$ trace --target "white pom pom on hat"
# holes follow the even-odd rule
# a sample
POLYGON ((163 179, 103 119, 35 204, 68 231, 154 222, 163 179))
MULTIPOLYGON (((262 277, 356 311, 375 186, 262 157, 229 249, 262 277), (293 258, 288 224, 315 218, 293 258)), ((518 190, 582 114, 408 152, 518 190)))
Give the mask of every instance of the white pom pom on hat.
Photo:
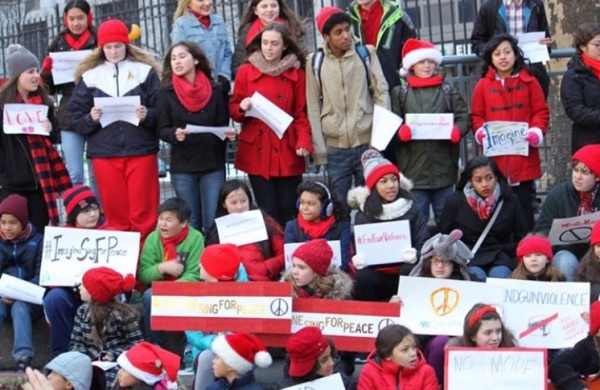
POLYGON ((238 373, 242 375, 253 369, 254 365, 263 368, 270 366, 272 363, 272 357, 267 351, 263 343, 255 336, 245 333, 235 333, 226 335, 219 336, 213 341, 211 349, 224 363, 238 373))

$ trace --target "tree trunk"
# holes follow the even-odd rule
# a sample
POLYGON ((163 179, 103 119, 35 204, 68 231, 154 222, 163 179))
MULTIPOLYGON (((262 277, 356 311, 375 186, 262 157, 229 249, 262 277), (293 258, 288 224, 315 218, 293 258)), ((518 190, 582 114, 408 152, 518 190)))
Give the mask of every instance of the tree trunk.
MULTIPOLYGON (((550 90, 548 100, 551 112, 551 122, 547 138, 550 148, 546 162, 547 168, 541 182, 540 190, 548 189, 555 185, 568 179, 570 175, 571 137, 571 122, 566 116, 560 100, 560 84, 563 76, 555 76, 551 75, 550 90)), ((572 35, 581 24, 589 22, 600 23, 600 2, 588 0, 583 1, 563 0, 547 0, 547 7, 546 11, 554 48, 565 48, 572 47, 572 35)), ((566 70, 569 59, 551 60, 548 67, 550 72, 562 72, 566 70)))

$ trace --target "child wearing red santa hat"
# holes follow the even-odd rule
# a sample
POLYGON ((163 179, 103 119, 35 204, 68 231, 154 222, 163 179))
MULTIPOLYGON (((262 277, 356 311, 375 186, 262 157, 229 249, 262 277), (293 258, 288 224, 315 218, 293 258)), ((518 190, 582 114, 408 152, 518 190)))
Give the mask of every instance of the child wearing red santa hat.
POLYGON ((547 238, 539 236, 530 236, 525 238, 519 243, 516 251, 517 255, 518 265, 516 269, 510 274, 509 278, 514 279, 544 281, 566 281, 566 276, 552 265, 552 261, 553 257, 552 246, 551 242, 547 238))
MULTIPOLYGON (((84 303, 77 311, 69 349, 83 353, 95 361, 102 361, 106 362, 115 361, 119 355, 143 340, 138 321, 139 314, 132 307, 118 301, 116 297, 127 291, 131 291, 135 284, 135 278, 130 274, 124 277, 113 269, 106 267, 99 267, 88 270, 84 274, 79 289, 81 298, 84 303)), ((105 371, 106 388, 110 389, 117 373, 117 367, 105 371)))
POLYGON ((216 356, 213 362, 213 372, 217 380, 208 386, 206 390, 219 390, 223 389, 234 390, 260 390, 265 388, 256 382, 253 370, 255 366, 263 368, 268 367, 272 362, 272 358, 261 341, 253 335, 242 333, 231 334, 218 336, 214 341, 211 348, 216 356))
POLYGON ((590 283, 590 304, 599 299, 600 297, 600 221, 597 221, 593 226, 590 238, 590 246, 587 252, 581 259, 575 271, 576 276, 578 281, 590 283))
POLYGON ((174 389, 178 388, 177 380, 177 376, 180 365, 181 358, 177 355, 148 342, 141 342, 120 355, 117 360, 120 367, 113 390, 118 390, 127 388, 138 390, 157 390, 174 389))

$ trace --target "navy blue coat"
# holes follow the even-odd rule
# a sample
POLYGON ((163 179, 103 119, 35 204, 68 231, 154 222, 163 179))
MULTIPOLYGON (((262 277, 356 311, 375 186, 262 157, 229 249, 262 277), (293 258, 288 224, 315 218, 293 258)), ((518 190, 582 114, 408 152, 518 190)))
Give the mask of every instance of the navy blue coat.
POLYGON ((256 382, 253 371, 250 371, 245 374, 239 378, 230 383, 224 378, 220 378, 216 381, 208 386, 206 390, 264 390, 264 387, 260 384, 256 382))
POLYGON ((0 237, 0 275, 4 273, 35 284, 39 284, 39 280, 43 245, 43 235, 36 232, 35 226, 31 225, 31 234, 26 238, 22 238, 15 241, 8 241, 0 237))

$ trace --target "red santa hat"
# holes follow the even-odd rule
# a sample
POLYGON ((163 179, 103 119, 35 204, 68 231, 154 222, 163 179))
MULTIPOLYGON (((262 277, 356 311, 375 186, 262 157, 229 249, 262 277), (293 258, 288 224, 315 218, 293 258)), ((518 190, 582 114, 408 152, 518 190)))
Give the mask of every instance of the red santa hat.
POLYGON ((119 356, 117 362, 121 368, 129 373, 140 381, 149 385, 153 385, 165 378, 165 372, 169 381, 176 381, 179 368, 180 368, 181 358, 177 355, 148 342, 140 342, 119 356))
POLYGON ((272 357, 267 351, 263 343, 255 336, 245 333, 237 333, 218 336, 213 342, 211 348, 213 352, 228 366, 240 375, 242 375, 253 369, 254 365, 261 367, 268 367, 272 362, 272 357))
POLYGON ((400 76, 407 76, 411 68, 418 62, 428 59, 434 61, 438 66, 441 65, 443 57, 441 52, 431 43, 427 41, 414 39, 415 38, 409 38, 404 45, 402 51, 402 67, 400 70, 400 76))

